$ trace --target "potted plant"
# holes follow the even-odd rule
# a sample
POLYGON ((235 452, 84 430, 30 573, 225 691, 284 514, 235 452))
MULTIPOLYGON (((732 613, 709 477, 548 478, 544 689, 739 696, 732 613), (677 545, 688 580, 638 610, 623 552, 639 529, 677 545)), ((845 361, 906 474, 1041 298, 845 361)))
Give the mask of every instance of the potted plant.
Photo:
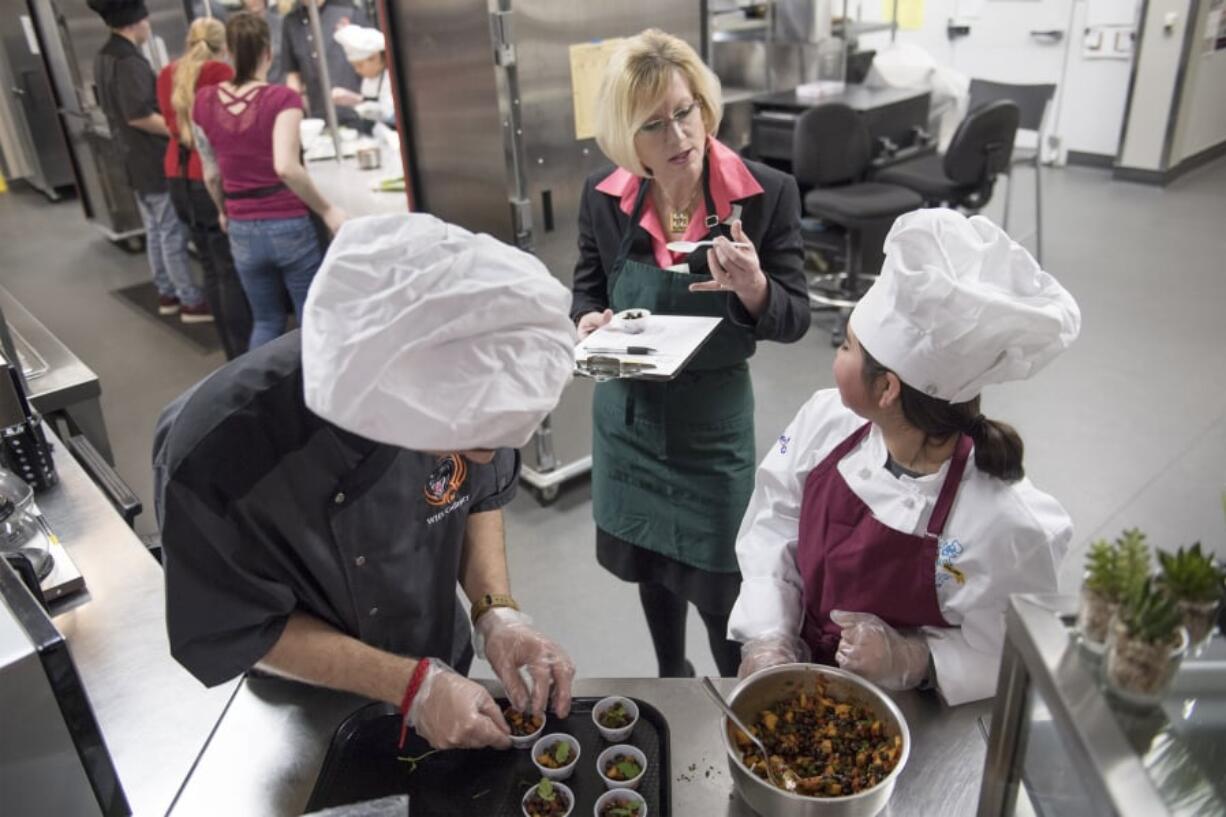
POLYGON ((1086 574, 1082 585, 1077 624, 1084 645, 1093 653, 1100 654, 1104 651, 1109 632, 1109 625, 1123 599, 1143 583, 1150 570, 1150 557, 1145 535, 1137 529, 1125 530, 1113 544, 1101 539, 1091 545, 1088 556, 1086 574))
POLYGON ((1173 554, 1158 550, 1158 558, 1161 569, 1160 580, 1162 587, 1175 601, 1184 625, 1188 630, 1191 646, 1196 650, 1211 636, 1226 585, 1226 572, 1217 563, 1213 554, 1204 554, 1198 541, 1190 548, 1180 548, 1173 554))
POLYGON ((1188 644, 1188 636, 1175 600, 1153 579, 1147 579, 1124 600, 1110 626, 1106 658, 1106 678, 1109 688, 1119 697, 1128 702, 1144 705, 1153 705, 1161 701, 1177 671, 1188 644))

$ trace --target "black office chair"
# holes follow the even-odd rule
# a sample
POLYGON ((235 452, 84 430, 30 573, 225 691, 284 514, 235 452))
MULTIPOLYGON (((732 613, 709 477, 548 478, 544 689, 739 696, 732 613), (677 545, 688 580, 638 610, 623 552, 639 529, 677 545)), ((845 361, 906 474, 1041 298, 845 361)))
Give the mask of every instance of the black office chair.
POLYGON ((1046 113, 1057 88, 1056 84, 1018 85, 972 79, 969 94, 969 105, 972 110, 1002 99, 1014 102, 1019 108, 1019 130, 1036 132, 1036 145, 1035 149, 1014 149, 1010 164, 1003 172, 1009 177, 1005 195, 1003 225, 1005 231, 1009 229, 1013 183, 1012 168, 1019 165, 1032 166, 1035 176, 1035 257, 1041 264, 1042 244, 1041 158, 1041 137, 1046 113))
POLYGON ((949 206, 976 213, 987 204, 991 197, 997 176, 1007 172, 1019 121, 1019 109, 1015 102, 1000 100, 971 111, 958 127, 945 154, 933 154, 885 168, 874 176, 875 180, 903 186, 921 195, 926 206, 949 206))
MULTIPOLYGON (((843 233, 845 268, 843 273, 817 276, 810 284, 810 302, 816 306, 838 308, 839 314, 831 337, 835 346, 842 342, 847 315, 876 275, 864 275, 863 264, 866 232, 880 242, 889 226, 899 215, 922 207, 923 197, 909 189, 885 182, 864 180, 871 158, 871 138, 860 114, 843 103, 826 103, 808 110, 797 119, 793 140, 793 172, 804 194, 803 208, 806 215, 820 220, 821 227, 834 226, 843 233)), ((815 234, 811 224, 801 230, 810 244, 815 234)))

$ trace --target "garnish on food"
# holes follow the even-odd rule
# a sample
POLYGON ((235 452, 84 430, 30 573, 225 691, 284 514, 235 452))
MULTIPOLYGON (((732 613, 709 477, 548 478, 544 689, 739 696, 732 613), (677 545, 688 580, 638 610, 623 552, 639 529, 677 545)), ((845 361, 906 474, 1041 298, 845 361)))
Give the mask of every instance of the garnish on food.
POLYGON ((535 785, 523 804, 525 812, 530 817, 561 817, 566 814, 570 807, 570 801, 564 790, 556 786, 546 778, 535 785))
POLYGON ((573 762, 572 747, 568 741, 560 740, 546 748, 544 752, 537 756, 537 761, 542 767, 552 769, 561 769, 573 762))
POLYGON ((627 754, 615 754, 606 765, 604 770, 605 776, 614 781, 625 782, 636 779, 643 771, 636 758, 627 754))
POLYGON ((607 729, 620 729, 630 725, 632 718, 623 703, 619 701, 610 706, 601 713, 598 717, 598 722, 607 729))

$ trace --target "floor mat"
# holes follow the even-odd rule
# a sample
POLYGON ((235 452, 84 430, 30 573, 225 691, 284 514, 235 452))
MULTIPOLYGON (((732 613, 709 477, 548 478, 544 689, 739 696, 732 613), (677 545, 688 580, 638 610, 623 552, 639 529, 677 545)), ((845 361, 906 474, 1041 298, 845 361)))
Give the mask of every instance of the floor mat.
POLYGON ((186 338, 205 352, 220 351, 222 347, 215 325, 211 322, 188 324, 182 322, 177 314, 164 316, 158 314, 158 292, 152 281, 142 283, 112 291, 114 295, 131 304, 155 320, 186 338))

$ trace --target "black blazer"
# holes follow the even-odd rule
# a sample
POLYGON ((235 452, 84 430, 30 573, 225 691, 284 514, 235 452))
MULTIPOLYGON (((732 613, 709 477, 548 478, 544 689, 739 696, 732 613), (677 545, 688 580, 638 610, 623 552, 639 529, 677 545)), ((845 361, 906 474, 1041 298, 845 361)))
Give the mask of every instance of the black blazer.
MULTIPOLYGON (((806 280, 803 272, 804 250, 800 230, 800 197, 794 177, 751 160, 742 160, 763 189, 763 193, 733 202, 742 205, 741 220, 746 234, 755 247, 769 286, 768 306, 755 322, 735 295, 727 295, 729 321, 752 332, 755 339, 793 342, 803 337, 811 322, 806 280)), ((609 308, 607 275, 615 263, 622 235, 629 225, 629 216, 620 210, 620 199, 595 189, 615 169, 611 166, 587 177, 581 199, 579 221, 579 258, 574 271, 571 317, 576 321, 584 314, 609 308)), ((650 234, 636 223, 630 258, 654 264, 650 234)))

